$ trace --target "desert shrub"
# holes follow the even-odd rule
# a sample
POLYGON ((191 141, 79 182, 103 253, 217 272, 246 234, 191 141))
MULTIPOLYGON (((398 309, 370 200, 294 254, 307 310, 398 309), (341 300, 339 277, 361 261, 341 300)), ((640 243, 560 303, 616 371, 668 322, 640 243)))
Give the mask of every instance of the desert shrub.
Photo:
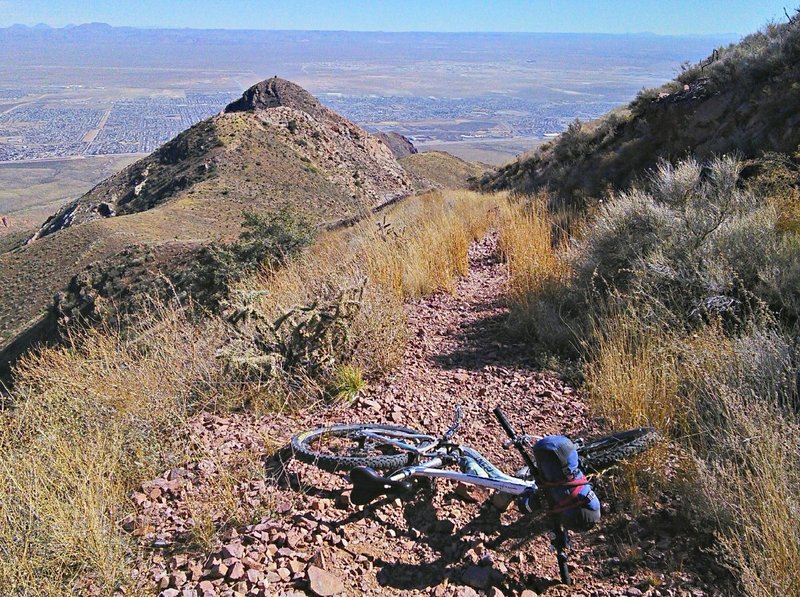
POLYGON ((741 183, 742 164, 735 158, 722 156, 703 166, 692 160, 657 166, 647 189, 633 189, 612 198, 569 252, 573 273, 567 284, 572 296, 582 296, 584 308, 571 311, 583 316, 571 325, 583 347, 586 381, 595 410, 615 426, 655 425, 676 442, 693 463, 682 491, 700 526, 718 532, 720 557, 741 582, 737 590, 748 595, 796 594, 800 555, 797 514, 784 500, 799 491, 797 365, 792 338, 797 315, 800 248, 795 234, 781 229, 778 209, 763 189, 784 187, 741 183))
POLYGON ((198 301, 214 307, 227 296, 232 285, 263 267, 271 268, 281 265, 304 248, 315 242, 316 228, 305 218, 289 207, 272 212, 259 213, 248 210, 243 211, 243 230, 238 241, 230 244, 213 244, 201 252, 195 264, 190 270, 187 277, 182 283, 198 301))
POLYGON ((332 385, 333 376, 349 365, 355 351, 350 332, 355 318, 362 307, 365 279, 359 287, 344 288, 332 297, 318 298, 309 304, 292 306, 283 310, 276 318, 255 308, 245 300, 229 305, 227 318, 237 332, 236 337, 223 353, 228 368, 241 381, 258 384, 273 393, 290 388, 303 387, 306 394, 324 396, 332 385))
POLYGON ((736 325, 760 309, 769 297, 763 283, 764 277, 780 250, 780 238, 776 228, 777 214, 768 201, 741 187, 739 182, 740 162, 731 156, 713 159, 703 169, 691 159, 673 166, 662 163, 654 174, 648 190, 636 189, 618 195, 599 211, 596 221, 572 252, 571 258, 575 274, 573 285, 591 302, 593 293, 598 293, 602 301, 618 295, 625 301, 634 296, 646 300, 663 317, 690 324, 721 316, 731 325, 736 325))
POLYGON ((676 348, 681 356, 681 392, 690 405, 692 435, 685 436, 684 442, 691 446, 696 456, 698 486, 689 495, 695 500, 694 515, 705 525, 711 525, 720 531, 720 550, 724 560, 741 580, 741 588, 747 595, 772 595, 795 594, 799 591, 800 549, 795 537, 800 536, 800 519, 795 504, 785 498, 800 491, 800 427, 794 414, 797 408, 796 365, 791 347, 781 332, 773 327, 756 326, 747 333, 734 338, 727 337, 720 328, 711 327, 685 340, 676 348))
POLYGON ((435 193, 409 200, 386 213, 380 220, 370 219, 349 230, 331 234, 278 270, 262 272, 236 284, 225 307, 227 316, 237 325, 236 340, 224 353, 235 383, 259 384, 270 408, 283 408, 336 395, 336 376, 348 368, 356 368, 369 378, 388 371, 403 354, 406 338, 403 302, 436 291, 453 291, 457 277, 466 273, 468 266, 467 252, 470 241, 483 235, 489 224, 488 214, 498 200, 467 192, 435 193))
POLYGON ((661 91, 659 88, 644 88, 639 91, 634 99, 630 104, 629 107, 632 113, 637 116, 640 116, 645 113, 650 105, 658 96, 661 91))

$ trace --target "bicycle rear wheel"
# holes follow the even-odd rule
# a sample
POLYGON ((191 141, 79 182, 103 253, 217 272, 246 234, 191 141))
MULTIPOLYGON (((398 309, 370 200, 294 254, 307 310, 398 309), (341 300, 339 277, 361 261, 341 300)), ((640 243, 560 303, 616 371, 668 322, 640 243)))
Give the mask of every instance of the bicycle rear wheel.
POLYGON ((405 427, 378 424, 352 424, 318 428, 295 435, 290 442, 295 457, 301 461, 330 472, 347 472, 356 467, 368 467, 379 470, 392 470, 411 464, 416 454, 366 436, 365 431, 384 433, 418 449, 425 449, 435 444, 436 440, 427 435, 405 427))
POLYGON ((642 427, 612 434, 589 441, 578 448, 578 453, 580 457, 582 468, 587 472, 599 472, 612 466, 626 459, 644 452, 660 441, 660 436, 654 428, 648 427, 642 427))

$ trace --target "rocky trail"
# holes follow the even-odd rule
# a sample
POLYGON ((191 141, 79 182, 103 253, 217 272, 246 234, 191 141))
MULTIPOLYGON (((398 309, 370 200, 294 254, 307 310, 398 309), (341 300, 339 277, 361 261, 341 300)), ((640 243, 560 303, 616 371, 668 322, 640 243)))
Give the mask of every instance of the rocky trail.
POLYGON ((573 538, 573 587, 560 586, 544 518, 522 517, 513 505, 504 512, 494 507, 488 493, 439 481, 433 498, 379 501, 364 508, 349 504, 347 480, 291 460, 283 466, 267 458, 269 471, 282 473, 264 477, 262 462, 294 433, 311 427, 342 422, 392 422, 439 434, 449 426, 455 405, 463 406, 463 423, 456 440, 477 448, 507 472, 521 466, 518 453, 501 448, 505 436, 490 411, 500 404, 513 424, 535 434, 589 435, 599 432, 581 393, 553 376, 537 371, 524 344, 509 341, 504 334, 505 309, 502 298, 506 270, 497 257, 496 238, 491 234, 470 248, 470 274, 459 281, 454 294, 438 293, 407 305, 411 338, 401 368, 363 392, 353 404, 288 415, 204 415, 191 423, 190 434, 212 456, 171 471, 145 484, 132 496, 138 512, 121 523, 147 549, 137 571, 143 584, 154 579, 163 597, 270 595, 434 595, 438 596, 505 595, 655 595, 698 596, 713 594, 714 573, 669 495, 631 515, 612 498, 611 483, 602 480, 594 485, 604 505, 604 517, 597 529, 573 538), (205 548, 197 538, 202 525, 223 526, 222 539, 205 548), (236 472, 236 482, 220 493, 222 478, 236 472), (220 508, 208 511, 197 505, 216 499, 220 508), (259 461, 260 470, 250 471, 242 462, 259 461))

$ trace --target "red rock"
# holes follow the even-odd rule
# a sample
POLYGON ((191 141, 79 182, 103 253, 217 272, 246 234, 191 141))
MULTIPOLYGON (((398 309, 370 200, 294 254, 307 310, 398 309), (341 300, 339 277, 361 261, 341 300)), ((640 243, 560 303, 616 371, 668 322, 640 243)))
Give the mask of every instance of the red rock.
POLYGON ((170 582, 171 586, 176 588, 180 588, 186 583, 187 579, 186 573, 180 570, 176 570, 171 573, 170 578, 170 582))
POLYGON ((241 543, 230 543, 223 546, 221 553, 223 558, 234 558, 239 560, 243 558, 245 554, 245 550, 241 543))
POLYGON ((241 561, 243 565, 247 568, 252 568, 258 570, 263 570, 263 565, 257 560, 249 556, 245 556, 241 561))
POLYGON ((460 497, 471 503, 479 503, 484 501, 489 498, 491 492, 489 489, 460 482, 456 486, 454 492, 460 497))
POLYGON ((245 575, 245 568, 241 562, 236 562, 228 571, 227 575, 229 579, 236 581, 242 579, 245 575))
POLYGON ((310 566, 307 573, 311 590, 320 597, 327 597, 339 594, 345 592, 345 587, 342 581, 336 576, 322 569, 315 566, 310 566))
POLYGON ((251 583, 255 584, 264 579, 264 573, 260 570, 254 569, 256 568, 252 568, 247 570, 246 574, 247 578, 251 583))

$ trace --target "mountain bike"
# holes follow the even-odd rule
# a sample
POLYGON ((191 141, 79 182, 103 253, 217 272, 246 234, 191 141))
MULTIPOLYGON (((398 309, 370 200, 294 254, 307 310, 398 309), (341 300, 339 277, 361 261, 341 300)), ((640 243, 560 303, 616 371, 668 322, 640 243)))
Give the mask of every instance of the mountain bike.
MULTIPOLYGON (((349 500, 355 505, 365 505, 382 496, 406 498, 430 487, 434 479, 444 479, 488 488, 517 499, 522 511, 546 510, 552 517, 551 543, 556 553, 561 582, 571 584, 568 563, 569 533, 559 517, 559 506, 542 488, 555 485, 545 479, 532 453, 536 444, 533 436, 515 431, 498 406, 493 412, 509 439, 503 447, 516 447, 526 464, 512 476, 502 472, 477 450, 453 441, 461 423, 461 408, 456 408, 452 424, 441 437, 400 426, 380 424, 350 424, 321 427, 295 435, 291 441, 292 454, 301 461, 330 472, 347 472, 353 487, 349 500), (390 471, 384 476, 378 471, 390 471)), ((580 469, 589 474, 598 473, 648 449, 659 441, 659 434, 652 428, 644 427, 611 434, 592 440, 572 439, 578 455, 580 469)))

